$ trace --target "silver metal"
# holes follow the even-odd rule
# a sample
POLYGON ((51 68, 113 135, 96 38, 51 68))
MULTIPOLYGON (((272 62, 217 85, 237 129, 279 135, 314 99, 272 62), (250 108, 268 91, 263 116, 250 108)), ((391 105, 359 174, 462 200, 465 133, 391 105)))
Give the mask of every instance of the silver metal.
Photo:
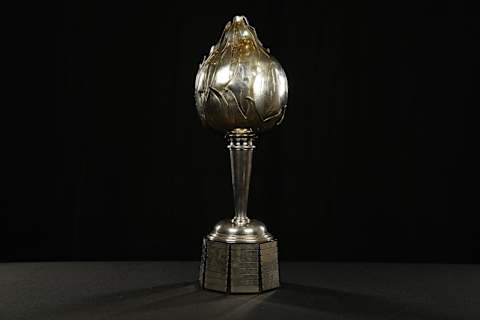
POLYGON ((267 232, 265 225, 261 221, 255 220, 250 220, 247 215, 248 198, 250 178, 251 172, 253 151, 255 147, 253 143, 255 135, 251 129, 235 129, 227 134, 228 146, 230 153, 230 157, 232 177, 232 184, 234 199, 234 204, 235 214, 233 219, 229 220, 223 220, 217 223, 212 232, 206 237, 210 240, 222 241, 230 243, 259 243, 273 240, 273 236, 267 232))
POLYGON ((197 110, 203 125, 224 132, 239 128, 247 128, 257 132, 268 130, 282 121, 287 104, 288 86, 286 74, 277 60, 263 46, 257 36, 255 29, 249 25, 246 18, 242 16, 236 16, 232 21, 227 23, 218 43, 211 47, 210 54, 200 65, 195 84, 195 97, 197 110))
POLYGON ((215 241, 220 241, 230 243, 261 243, 273 240, 273 236, 268 232, 264 224, 260 221, 253 219, 243 225, 239 225, 234 222, 234 219, 230 220, 223 220, 218 222, 211 233, 206 237, 210 240, 215 241))
POLYGON ((277 242, 261 221, 248 218, 247 211, 254 142, 258 134, 274 127, 283 121, 287 105, 288 85, 286 74, 279 63, 262 44, 258 38, 255 29, 249 25, 246 18, 242 16, 236 16, 226 25, 218 43, 211 47, 210 53, 200 65, 195 84, 195 98, 197 111, 204 126, 225 133, 230 156, 234 202, 234 217, 217 223, 212 231, 204 240, 199 282, 203 288, 232 293, 261 292, 279 287, 278 275, 277 242))
POLYGON ((235 224, 242 226, 249 223, 249 219, 247 216, 247 209, 250 179, 252 164, 252 157, 254 148, 253 141, 255 136, 251 129, 234 129, 227 136, 229 141, 228 148, 230 151, 230 157, 232 177, 232 183, 234 199, 235 216, 232 221, 235 224))

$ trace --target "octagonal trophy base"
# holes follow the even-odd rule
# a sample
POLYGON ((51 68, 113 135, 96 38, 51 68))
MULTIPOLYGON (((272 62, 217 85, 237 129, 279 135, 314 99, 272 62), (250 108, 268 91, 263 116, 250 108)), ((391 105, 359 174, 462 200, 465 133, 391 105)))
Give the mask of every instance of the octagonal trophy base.
POLYGON ((199 281, 201 288, 228 293, 259 293, 277 288, 279 287, 279 274, 278 263, 277 240, 272 240, 261 243, 230 243, 211 240, 206 237, 203 242, 202 256, 200 270, 199 281))
POLYGON ((262 221, 246 219, 240 222, 235 219, 229 220, 223 220, 217 223, 211 233, 203 239, 203 246, 199 280, 201 288, 228 293, 258 293, 280 287, 278 272, 278 257, 277 242, 267 230, 262 221))

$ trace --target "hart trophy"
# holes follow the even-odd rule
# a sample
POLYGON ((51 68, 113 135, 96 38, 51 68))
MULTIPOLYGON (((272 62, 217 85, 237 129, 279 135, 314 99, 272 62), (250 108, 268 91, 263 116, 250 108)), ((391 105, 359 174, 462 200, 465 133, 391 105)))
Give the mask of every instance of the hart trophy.
POLYGON ((203 242, 199 281, 201 288, 228 293, 258 293, 279 287, 279 275, 277 241, 267 230, 262 221, 247 218, 247 208, 254 142, 258 134, 279 125, 283 120, 287 104, 288 87, 286 75, 280 64, 260 42, 254 29, 243 16, 236 16, 226 25, 218 43, 212 47, 209 54, 200 65, 195 84, 195 98, 197 111, 204 126, 225 133, 230 157, 234 204, 234 218, 218 222, 211 233, 204 238, 203 242))

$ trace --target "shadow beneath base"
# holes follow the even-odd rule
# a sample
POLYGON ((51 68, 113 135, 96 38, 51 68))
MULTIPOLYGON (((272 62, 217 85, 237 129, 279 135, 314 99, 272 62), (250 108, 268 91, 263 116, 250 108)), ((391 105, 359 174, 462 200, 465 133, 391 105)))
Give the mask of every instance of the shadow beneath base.
POLYGON ((348 316, 354 318, 358 317, 364 319, 422 319, 429 320, 452 319, 464 319, 459 317, 455 318, 440 314, 428 308, 417 304, 407 304, 393 301, 387 298, 358 293, 354 293, 337 290, 302 285, 291 283, 282 283, 282 287, 276 291, 266 299, 265 303, 276 304, 281 304, 282 306, 299 307, 317 311, 323 313, 348 316))
MULTIPOLYGON (((420 319, 429 320, 452 319, 461 319, 442 314, 425 306, 417 304, 407 304, 394 301, 388 298, 358 293, 354 293, 331 289, 308 286, 291 283, 283 283, 281 288, 261 294, 248 295, 230 295, 202 290, 193 284, 168 288, 163 287, 155 289, 156 294, 150 302, 137 306, 121 314, 134 317, 141 315, 162 315, 166 309, 178 316, 190 316, 193 309, 200 318, 220 319, 224 318, 233 319, 239 319, 248 317, 249 320, 271 318, 278 319, 291 319, 302 310, 314 317, 326 318, 399 319, 420 319)), ((139 292, 132 294, 136 296, 139 292)))
POLYGON ((397 302, 382 297, 289 283, 282 283, 282 287, 276 290, 257 295, 229 295, 200 289, 195 282, 184 282, 98 295, 94 295, 77 303, 64 305, 53 310, 44 310, 43 316, 50 319, 92 319, 108 317, 119 319, 155 319, 180 318, 219 319, 226 318, 231 319, 248 318, 249 320, 271 318, 279 320, 296 318, 299 312, 314 318, 383 319, 423 319, 428 320, 451 319, 461 319, 446 316, 422 306, 397 302))

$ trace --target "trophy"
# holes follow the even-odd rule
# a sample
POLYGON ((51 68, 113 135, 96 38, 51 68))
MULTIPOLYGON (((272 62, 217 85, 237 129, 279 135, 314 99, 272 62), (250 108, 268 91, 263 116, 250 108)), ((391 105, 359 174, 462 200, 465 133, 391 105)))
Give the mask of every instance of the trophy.
POLYGON ((258 293, 279 287, 279 279, 277 241, 268 231, 261 221, 248 218, 247 208, 254 142, 258 134, 274 127, 282 122, 285 114, 288 91, 287 79, 284 71, 280 64, 260 42, 254 29, 243 16, 236 16, 226 25, 218 43, 212 47, 209 54, 200 65, 195 84, 195 100, 197 110, 203 126, 225 133, 230 157, 234 204, 234 217, 217 223, 211 233, 204 238, 203 242, 199 281, 201 288, 228 293, 258 293))

